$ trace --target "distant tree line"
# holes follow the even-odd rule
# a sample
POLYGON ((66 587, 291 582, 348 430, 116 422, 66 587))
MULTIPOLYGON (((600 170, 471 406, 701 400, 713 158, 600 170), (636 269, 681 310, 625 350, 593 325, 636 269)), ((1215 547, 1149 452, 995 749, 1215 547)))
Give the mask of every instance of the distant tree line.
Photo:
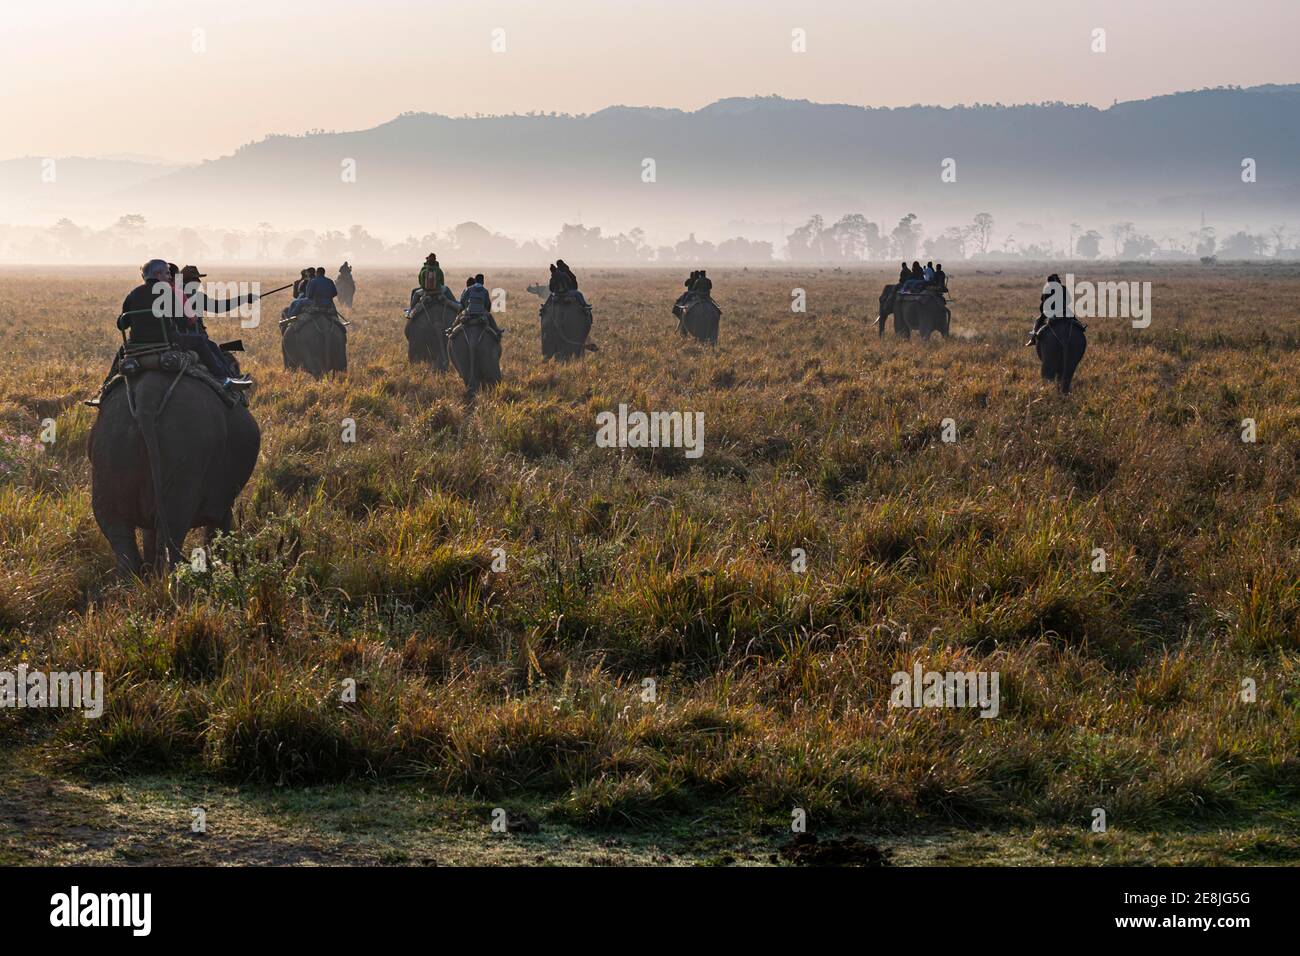
POLYGON ((1066 237, 1049 237, 1041 224, 1021 223, 1016 226, 1030 234, 1021 242, 1011 230, 995 241, 995 220, 991 214, 981 211, 968 224, 948 227, 928 237, 916 214, 908 213, 887 233, 884 226, 856 213, 846 214, 831 224, 817 214, 787 235, 784 252, 791 262, 828 264, 873 261, 911 261, 918 257, 938 262, 990 259, 1099 259, 1108 250, 1111 258, 1125 260, 1194 258, 1216 256, 1226 259, 1278 258, 1300 259, 1300 249, 1285 224, 1271 227, 1267 233, 1234 232, 1220 241, 1213 226, 1203 225, 1193 232, 1155 237, 1139 231, 1133 222, 1117 222, 1106 226, 1106 234, 1071 223, 1066 237), (1104 248, 1109 235, 1109 250, 1104 248))
POLYGON ((442 232, 432 232, 390 243, 375 236, 359 223, 345 231, 281 230, 264 221, 252 230, 153 227, 141 214, 127 214, 102 230, 81 226, 64 217, 50 227, 0 226, 0 260, 36 262, 132 262, 159 255, 191 263, 219 260, 285 261, 334 265, 343 260, 398 265, 419 263, 429 251, 436 251, 445 262, 455 259, 478 263, 509 264, 540 264, 559 257, 589 264, 673 264, 684 263, 761 264, 773 261, 773 243, 736 237, 719 243, 697 240, 694 234, 673 245, 652 246, 640 228, 608 236, 600 228, 566 223, 553 239, 520 241, 471 221, 462 223, 442 232))
MULTIPOLYGON (((0 226, 0 262, 134 262, 161 255, 188 263, 242 260, 335 265, 345 259, 365 263, 404 265, 420 261, 433 250, 445 261, 456 259, 475 263, 535 265, 558 258, 591 265, 713 264, 718 265, 761 265, 776 262, 773 243, 737 237, 716 243, 696 238, 694 234, 672 245, 652 245, 641 228, 608 235, 599 227, 565 223, 552 239, 520 241, 472 221, 392 243, 376 236, 359 224, 343 230, 279 229, 264 221, 251 230, 155 226, 139 214, 126 214, 106 228, 83 227, 64 217, 51 226, 0 226)), ((915 213, 908 213, 889 228, 856 212, 830 222, 816 214, 790 232, 781 251, 785 260, 797 264, 837 264, 909 261, 918 258, 940 262, 1018 259, 1191 259, 1215 256, 1223 259, 1300 258, 1296 238, 1283 223, 1261 233, 1238 230, 1220 238, 1213 226, 1204 224, 1190 232, 1152 236, 1128 221, 1110 223, 1101 231, 1071 222, 1066 235, 1053 235, 1040 224, 1022 223, 998 233, 993 215, 981 211, 967 224, 946 227, 929 235, 915 213)))

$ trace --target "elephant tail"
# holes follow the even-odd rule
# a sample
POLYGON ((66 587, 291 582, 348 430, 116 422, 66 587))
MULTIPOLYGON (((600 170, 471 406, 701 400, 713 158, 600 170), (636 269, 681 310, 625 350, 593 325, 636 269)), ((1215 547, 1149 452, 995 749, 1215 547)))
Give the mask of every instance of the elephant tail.
POLYGON ((159 571, 169 567, 172 559, 173 542, 166 521, 166 511, 163 493, 162 462, 161 451, 157 434, 156 409, 142 409, 137 406, 135 419, 143 440, 149 465, 154 501, 154 531, 157 544, 156 555, 159 571))

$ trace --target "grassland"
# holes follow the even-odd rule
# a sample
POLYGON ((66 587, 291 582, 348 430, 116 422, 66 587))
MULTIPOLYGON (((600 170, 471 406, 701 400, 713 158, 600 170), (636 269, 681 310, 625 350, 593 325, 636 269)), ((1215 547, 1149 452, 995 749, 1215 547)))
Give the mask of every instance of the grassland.
MULTIPOLYGON (((118 581, 90 509, 86 438, 96 412, 79 403, 99 385, 117 339, 112 322, 133 270, 0 270, 0 544, 0 666, 105 672, 107 707, 99 721, 55 711, 0 711, 0 862, 769 862, 787 840, 796 807, 819 834, 852 834, 892 850, 896 862, 1300 862, 1300 269, 1078 266, 1079 277, 1154 280, 1151 327, 1095 319, 1073 396, 1045 387, 1023 339, 1043 271, 952 269, 954 337, 928 343, 879 340, 871 323, 884 271, 718 271, 714 291, 725 312, 717 351, 679 340, 667 309, 681 282, 676 272, 579 270, 596 312, 594 357, 562 368, 541 362, 532 272, 488 273, 508 293, 503 387, 468 404, 457 379, 407 365, 401 315, 411 276, 359 271, 348 377, 319 382, 282 370, 275 322, 239 331, 212 320, 213 337, 245 339, 263 451, 215 570, 173 583, 118 581), (638 409, 705 412, 705 454, 595 448, 595 415, 622 402, 638 409), (890 709, 890 676, 920 661, 928 670, 997 671, 1003 698, 997 719, 953 709, 890 709), (496 806, 538 821, 540 834, 494 834, 488 824, 496 806), (209 835, 190 833, 190 807, 209 807, 209 835), (792 289, 807 290, 807 314, 790 312, 792 289), (36 442, 46 418, 58 425, 53 445, 36 442), (807 552, 806 571, 791 570, 792 549, 807 552), (1242 441, 1242 420, 1256 421, 1257 441, 1242 441), (356 442, 342 442, 344 418, 356 421, 356 442), (942 441, 942 420, 953 419, 958 440, 942 441), (1109 831, 1088 829, 1100 806, 1109 831)), ((212 279, 285 279, 210 268, 212 279)))

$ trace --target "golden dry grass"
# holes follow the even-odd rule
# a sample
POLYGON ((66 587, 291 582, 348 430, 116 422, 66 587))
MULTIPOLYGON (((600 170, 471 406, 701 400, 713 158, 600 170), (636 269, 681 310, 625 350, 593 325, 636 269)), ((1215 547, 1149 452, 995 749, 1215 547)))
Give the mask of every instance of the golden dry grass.
POLYGON ((551 819, 579 826, 658 823, 710 806, 768 826, 801 807, 820 825, 979 823, 1088 827, 1092 807, 1105 807, 1112 827, 1174 827, 1268 812, 1300 794, 1300 322, 1300 270, 1123 266, 1085 276, 1154 279, 1155 317, 1149 330, 1096 319, 1074 394, 1063 399, 1041 381, 1023 338, 1042 280, 1037 271, 952 269, 954 338, 930 343, 879 340, 871 323, 884 271, 720 271, 714 289, 725 313, 717 352, 678 339, 668 307, 681 282, 676 272, 579 270, 596 311, 597 355, 563 368, 541 362, 531 272, 488 274, 509 292, 502 387, 467 404, 458 379, 407 365, 400 313, 411 277, 360 272, 347 378, 318 382, 281 369, 275 321, 238 332, 212 320, 213 337, 244 337, 264 446, 219 570, 175 586, 118 582, 90 510, 85 442, 95 412, 78 403, 98 385, 114 347, 113 317, 133 278, 130 269, 0 275, 0 432, 36 437, 43 418, 57 419, 58 441, 42 453, 10 441, 0 491, 0 661, 106 671, 108 708, 98 722, 66 714, 0 711, 4 746, 27 748, 60 775, 182 773, 229 782, 309 784, 371 777, 413 779, 439 792, 537 800, 551 819), (595 448, 595 415, 625 402, 638 409, 704 411, 704 457, 595 448), (921 661, 928 669, 998 671, 1002 713, 889 709, 890 675, 921 661), (807 289, 808 315, 789 312, 793 288, 807 289), (356 705, 339 702, 342 680, 360 683, 356 705), (1106 549, 1109 571, 1091 571, 1093 548, 1106 549), (791 549, 807 550, 807 571, 791 571, 791 549), (1258 442, 1240 440, 1244 418, 1258 422, 1258 442), (356 444, 340 441, 344 418, 357 421, 356 444), (939 440, 944 418, 956 421, 958 442, 939 440), (1258 686, 1255 703, 1239 699, 1244 678, 1258 686), (505 550, 506 571, 491 571, 493 548, 505 550), (656 681, 656 701, 642 701, 644 679, 656 681))

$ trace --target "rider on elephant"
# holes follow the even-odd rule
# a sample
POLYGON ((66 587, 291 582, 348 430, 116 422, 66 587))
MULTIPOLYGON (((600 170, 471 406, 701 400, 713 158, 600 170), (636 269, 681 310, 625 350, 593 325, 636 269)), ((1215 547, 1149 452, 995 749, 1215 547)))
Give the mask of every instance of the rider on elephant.
POLYGON ((210 298, 201 287, 199 280, 206 277, 196 266, 186 265, 181 272, 184 301, 183 305, 185 322, 188 328, 181 331, 196 331, 208 334, 203 319, 205 312, 222 313, 229 312, 257 301, 260 297, 256 292, 224 299, 210 298))
POLYGON ((459 304, 464 315, 482 319, 499 335, 501 331, 494 318, 491 311, 491 297, 484 284, 484 278, 483 274, 478 274, 467 282, 467 287, 461 297, 459 304))
POLYGON ((1052 273, 1047 279, 1040 297, 1040 310, 1025 346, 1034 345, 1042 329, 1050 322, 1059 318, 1075 319, 1072 303, 1068 301, 1065 287, 1058 274, 1052 273))
POLYGON ((326 275, 324 267, 318 267, 313 277, 304 290, 305 297, 314 305, 334 309, 333 300, 339 295, 335 282, 326 275))
POLYGON ((459 303, 453 291, 445 284, 445 276, 435 253, 430 253, 421 268, 419 275, 417 288, 412 290, 409 308, 413 309, 421 294, 441 294, 454 305, 459 303))
MULTIPOLYGON (((572 294, 585 309, 591 309, 585 297, 578 287, 578 282, 571 268, 561 259, 557 259, 555 263, 551 268, 551 279, 549 285, 552 297, 567 293, 572 294)), ((551 303, 549 298, 542 308, 551 303)))
MULTIPOLYGON (((193 328, 186 313, 186 302, 174 283, 166 261, 151 258, 141 269, 143 283, 132 290, 123 301, 121 313, 116 323, 119 330, 128 332, 131 345, 149 345, 170 343, 195 352, 209 371, 225 386, 244 387, 251 385, 251 380, 234 376, 234 371, 219 348, 208 337, 197 317, 193 328)), ((233 306, 242 305, 244 301, 251 301, 251 297, 241 297, 233 306)), ((225 308, 232 307, 231 299, 217 304, 225 308)))

